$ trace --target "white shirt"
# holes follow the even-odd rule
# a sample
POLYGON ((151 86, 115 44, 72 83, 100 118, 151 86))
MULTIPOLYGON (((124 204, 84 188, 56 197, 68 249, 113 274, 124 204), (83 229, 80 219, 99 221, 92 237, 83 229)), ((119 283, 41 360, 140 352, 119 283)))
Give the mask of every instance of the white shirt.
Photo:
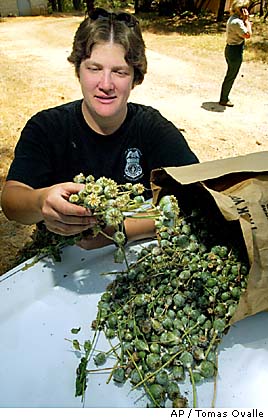
POLYGON ((234 14, 235 15, 231 15, 227 22, 227 28, 226 32, 227 38, 227 44, 230 45, 238 45, 244 42, 244 36, 242 36, 249 32, 248 31, 243 21, 238 15, 234 14))

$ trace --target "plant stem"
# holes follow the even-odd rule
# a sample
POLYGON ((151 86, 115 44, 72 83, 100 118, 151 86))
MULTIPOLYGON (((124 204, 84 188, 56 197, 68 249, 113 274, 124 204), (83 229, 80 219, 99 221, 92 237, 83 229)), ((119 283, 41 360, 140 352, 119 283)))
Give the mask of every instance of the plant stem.
POLYGON ((95 373, 99 373, 105 371, 109 371, 115 368, 113 367, 106 367, 108 368, 93 369, 87 370, 85 371, 89 374, 95 373))
POLYGON ((197 406, 197 397, 196 386, 193 374, 191 367, 188 368, 191 381, 192 385, 193 401, 193 408, 196 408, 197 406))
POLYGON ((211 407, 214 408, 215 408, 216 394, 217 388, 217 384, 218 368, 218 352, 216 352, 216 374, 214 378, 214 382, 213 397, 211 407))
MULTIPOLYGON (((128 355, 130 358, 139 375, 141 379, 141 381, 147 394, 148 394, 151 400, 152 400, 156 407, 159 407, 159 405, 155 399, 154 398, 150 391, 145 382, 148 378, 143 378, 143 377, 134 359, 129 351, 127 350, 128 355)), ((133 387, 132 390, 134 389, 133 387)))
POLYGON ((141 381, 132 388, 133 391, 135 389, 144 383, 147 380, 154 376, 160 371, 167 366, 179 355, 184 351, 182 350, 180 350, 180 351, 176 353, 166 362, 160 367, 156 370, 147 376, 141 381))
POLYGON ((118 367, 119 361, 120 360, 118 360, 112 369, 112 370, 106 382, 106 384, 110 384, 109 383, 112 377, 114 370, 118 367))
POLYGON ((211 340, 209 345, 207 349, 204 357, 206 358, 203 360, 206 360, 209 353, 216 340, 217 336, 217 331, 215 331, 213 335, 212 340, 211 340))

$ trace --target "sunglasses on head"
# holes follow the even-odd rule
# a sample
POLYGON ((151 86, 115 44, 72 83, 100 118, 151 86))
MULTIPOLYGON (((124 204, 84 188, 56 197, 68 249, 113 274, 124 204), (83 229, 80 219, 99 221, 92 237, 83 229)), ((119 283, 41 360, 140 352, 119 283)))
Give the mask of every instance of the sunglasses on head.
POLYGON ((89 12, 89 16, 92 20, 103 19, 107 19, 111 21, 116 20, 124 23, 129 27, 133 27, 140 22, 132 15, 124 12, 115 13, 113 12, 109 12, 102 8, 95 8, 90 14, 89 12))

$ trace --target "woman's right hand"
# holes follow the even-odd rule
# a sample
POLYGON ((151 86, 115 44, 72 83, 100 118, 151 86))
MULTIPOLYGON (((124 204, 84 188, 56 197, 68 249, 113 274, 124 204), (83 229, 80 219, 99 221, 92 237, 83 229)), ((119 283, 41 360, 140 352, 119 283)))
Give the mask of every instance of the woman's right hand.
POLYGON ((84 185, 71 182, 57 184, 53 186, 39 189, 34 189, 28 185, 15 181, 7 181, 4 186, 1 197, 2 208, 6 216, 9 220, 13 220, 23 224, 35 224, 42 221, 44 222, 48 230, 55 233, 68 236, 77 234, 93 227, 96 223, 96 218, 92 216, 90 210, 78 205, 70 203, 68 200, 71 194, 76 193, 83 189, 84 185))
POLYGON ((91 214, 90 210, 78 205, 70 203, 68 200, 71 194, 76 193, 83 189, 84 185, 70 182, 66 183, 58 184, 43 190, 40 196, 41 212, 43 216, 43 220, 48 230, 58 234, 67 236, 74 235, 93 227, 96 223, 96 218, 91 214))

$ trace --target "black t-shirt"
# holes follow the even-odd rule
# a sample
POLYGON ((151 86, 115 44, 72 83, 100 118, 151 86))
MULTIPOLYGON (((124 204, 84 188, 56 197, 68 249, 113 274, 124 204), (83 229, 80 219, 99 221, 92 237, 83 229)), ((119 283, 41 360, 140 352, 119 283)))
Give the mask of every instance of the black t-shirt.
POLYGON ((132 103, 128 104, 127 117, 119 129, 111 135, 101 135, 93 131, 86 123, 81 110, 82 100, 78 100, 73 102, 39 112, 28 121, 22 132, 15 150, 15 156, 7 176, 7 180, 15 180, 26 184, 34 188, 40 188, 63 182, 72 181, 74 176, 80 173, 87 175, 94 175, 95 179, 104 176, 112 179, 119 183, 142 183, 150 189, 150 173, 152 169, 170 166, 179 166, 196 163, 198 159, 190 149, 182 134, 172 123, 167 120, 156 110, 151 107, 132 103))

